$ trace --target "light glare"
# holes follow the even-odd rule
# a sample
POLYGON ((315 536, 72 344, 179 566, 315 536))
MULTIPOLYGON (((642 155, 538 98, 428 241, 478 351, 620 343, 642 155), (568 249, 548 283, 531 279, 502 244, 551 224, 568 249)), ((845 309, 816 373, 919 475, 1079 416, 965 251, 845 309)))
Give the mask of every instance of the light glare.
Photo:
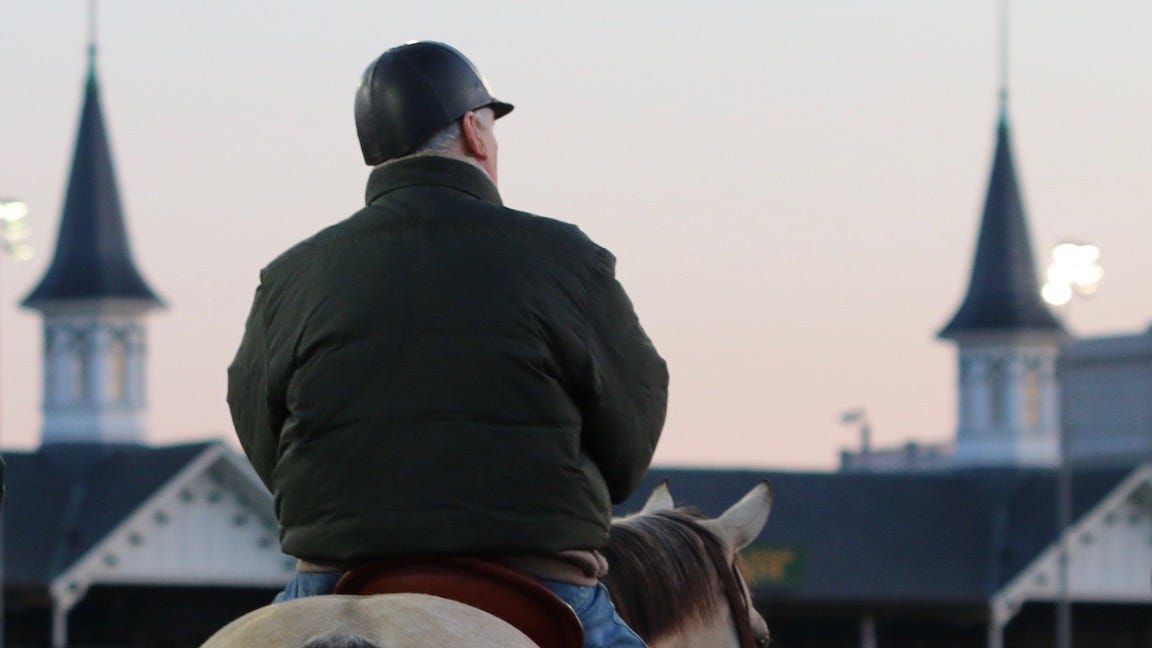
POLYGON ((0 219, 9 223, 13 223, 21 221, 27 216, 27 205, 21 201, 0 199, 0 219))
POLYGON ((1103 276, 1103 270, 1098 264, 1100 253, 1098 246, 1070 243, 1062 243, 1051 250, 1052 262, 1047 271, 1047 282, 1041 290, 1042 297, 1048 304, 1061 305, 1068 303, 1074 294, 1089 296, 1095 293, 1103 276))
POLYGON ((32 257, 33 251, 25 240, 28 236, 26 217, 29 212, 25 203, 17 200, 0 198, 0 253, 6 253, 21 261, 32 257))
POLYGON ((1063 305, 1069 302, 1072 296, 1072 290, 1070 285, 1063 283, 1048 283, 1043 286, 1041 293, 1043 299, 1049 304, 1056 306, 1063 305))

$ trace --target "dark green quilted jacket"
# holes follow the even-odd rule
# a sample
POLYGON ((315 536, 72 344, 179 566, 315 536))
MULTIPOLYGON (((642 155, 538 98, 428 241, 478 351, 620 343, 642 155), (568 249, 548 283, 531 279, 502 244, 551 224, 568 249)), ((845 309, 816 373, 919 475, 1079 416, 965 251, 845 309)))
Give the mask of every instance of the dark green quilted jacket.
POLYGON ((284 552, 318 562, 349 564, 377 556, 412 554, 554 553, 562 550, 599 548, 607 542, 611 503, 626 499, 647 469, 665 418, 668 377, 666 366, 644 332, 623 289, 614 278, 614 258, 572 225, 505 208, 488 176, 468 163, 439 157, 417 157, 376 168, 369 179, 366 208, 287 251, 263 270, 243 340, 229 371, 228 400, 238 437, 257 472, 274 495, 284 552))

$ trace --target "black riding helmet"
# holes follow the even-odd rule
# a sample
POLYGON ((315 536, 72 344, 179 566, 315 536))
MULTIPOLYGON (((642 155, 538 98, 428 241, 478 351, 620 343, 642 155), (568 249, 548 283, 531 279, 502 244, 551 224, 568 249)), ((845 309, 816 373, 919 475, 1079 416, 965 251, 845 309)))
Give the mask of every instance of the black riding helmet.
POLYGON ((372 166, 409 154, 432 136, 470 111, 485 107, 492 108, 497 119, 509 113, 514 106, 494 99, 477 69, 461 52, 446 44, 430 41, 408 43, 388 50, 375 60, 363 74, 355 99, 355 117, 357 132, 365 162, 372 166))

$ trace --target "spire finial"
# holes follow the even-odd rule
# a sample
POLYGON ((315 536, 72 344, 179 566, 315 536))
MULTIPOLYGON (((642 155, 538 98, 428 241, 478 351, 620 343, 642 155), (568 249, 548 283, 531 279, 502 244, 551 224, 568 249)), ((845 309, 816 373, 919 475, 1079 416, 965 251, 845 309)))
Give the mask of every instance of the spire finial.
POLYGON ((1000 34, 999 87, 999 106, 1002 119, 1006 117, 1009 87, 1009 8, 1010 0, 1001 0, 1000 34))
POLYGON ((94 71, 97 48, 97 0, 89 0, 88 21, 88 47, 89 65, 90 71, 94 71))

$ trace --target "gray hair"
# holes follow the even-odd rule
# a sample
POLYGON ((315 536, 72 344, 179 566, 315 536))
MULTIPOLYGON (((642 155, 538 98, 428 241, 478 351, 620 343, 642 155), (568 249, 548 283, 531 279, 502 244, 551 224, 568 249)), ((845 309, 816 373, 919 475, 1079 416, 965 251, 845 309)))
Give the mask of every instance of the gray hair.
POLYGON ((452 148, 460 137, 462 133, 459 120, 456 120, 432 136, 417 148, 411 155, 423 155, 444 153, 452 148))
MULTIPOLYGON (((484 169, 477 161, 469 157, 459 157, 451 153, 462 134, 459 118, 442 129, 429 138, 412 152, 404 156, 386 161, 381 165, 388 165, 403 160, 418 156, 439 155, 461 159, 479 168, 484 169)), ((484 106, 473 111, 486 128, 490 128, 495 119, 494 113, 490 107, 484 106)))
MULTIPOLYGON (((418 147, 411 155, 443 154, 451 149, 462 135, 460 119, 457 119, 436 133, 418 147)), ((469 112, 474 112, 478 120, 483 124, 482 128, 490 128, 495 119, 494 113, 490 107, 484 106, 469 112)))

